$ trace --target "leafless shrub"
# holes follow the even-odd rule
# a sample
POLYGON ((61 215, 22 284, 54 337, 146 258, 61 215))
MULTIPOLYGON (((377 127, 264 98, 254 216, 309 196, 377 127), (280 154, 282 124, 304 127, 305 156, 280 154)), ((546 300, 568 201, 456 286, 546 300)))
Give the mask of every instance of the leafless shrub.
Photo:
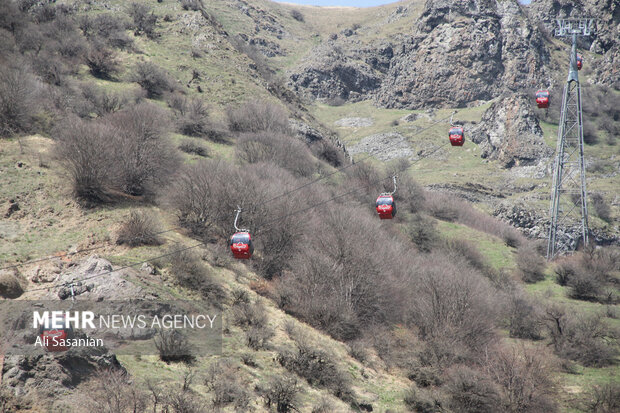
POLYGON ((336 408, 332 402, 328 399, 324 397, 324 398, 320 399, 317 404, 313 406, 312 411, 312 413, 330 413, 336 411, 336 408))
POLYGON ((524 294, 519 292, 514 292, 510 297, 508 305, 508 323, 509 333, 511 337, 534 340, 538 340, 542 339, 541 329, 543 325, 542 315, 540 310, 532 300, 524 294))
POLYGON ((287 377, 278 377, 273 379, 267 388, 262 391, 262 396, 267 407, 274 407, 278 413, 287 413, 293 411, 298 411, 297 407, 298 401, 298 394, 300 390, 296 380, 292 375, 287 377))
POLYGON ((427 208, 430 214, 434 217, 441 220, 451 222, 456 221, 459 216, 459 212, 458 205, 454 205, 453 199, 448 199, 445 195, 429 192, 427 196, 427 208))
POLYGON ((258 132, 265 131, 285 133, 289 132, 288 116, 284 109, 280 106, 271 102, 262 100, 253 100, 236 107, 229 107, 226 112, 229 129, 235 132, 258 132))
POLYGON ((261 326, 252 326, 246 333, 246 342, 249 347, 254 350, 258 350, 267 348, 269 343, 270 339, 274 337, 275 333, 271 327, 267 325, 261 326))
POLYGON ((421 214, 415 214, 407 224, 405 229, 406 229, 407 234, 411 240, 421 252, 429 252, 437 246, 439 242, 439 236, 436 227, 435 222, 431 219, 421 214))
POLYGON ((426 193, 428 211, 435 217, 447 221, 457 221, 472 228, 485 232, 498 237, 504 240, 508 246, 516 247, 522 243, 524 238, 516 229, 483 212, 478 210, 468 203, 456 197, 431 191, 426 193))
POLYGON ((448 372, 449 379, 448 386, 448 391, 450 398, 450 406, 456 413, 492 413, 502 409, 502 405, 497 387, 490 378, 481 372, 466 366, 457 366, 448 372))
POLYGON ((219 408, 229 405, 235 406, 236 411, 246 409, 250 401, 250 394, 246 389, 246 385, 242 380, 240 375, 241 371, 233 362, 227 359, 223 359, 214 362, 209 366, 206 372, 205 383, 206 387, 213 393, 212 403, 214 407, 219 408))
POLYGON ((67 171, 72 181, 74 194, 77 199, 86 204, 97 204, 111 201, 110 189, 114 183, 114 169, 111 164, 113 155, 110 150, 110 144, 114 139, 114 132, 110 127, 95 123, 90 124, 75 118, 69 118, 55 134, 57 144, 55 148, 57 156, 67 171))
POLYGON ((478 350, 494 340, 495 304, 490 300, 493 294, 487 280, 474 270, 462 265, 462 261, 456 259, 437 265, 432 262, 441 262, 442 258, 434 252, 420 259, 418 263, 419 278, 416 282, 416 294, 411 305, 411 320, 420 330, 421 335, 427 342, 425 364, 436 365, 450 365, 456 360, 472 357, 476 355, 478 350))
MULTIPOLYGON (((399 177, 397 183, 397 189, 395 197, 399 210, 414 213, 421 212, 425 204, 425 190, 406 173, 402 173, 399 177)), ((386 191, 391 191, 392 183, 386 180, 383 184, 388 187, 384 187, 386 191)), ((406 165, 401 164, 395 165, 398 170, 406 169, 406 165)), ((391 176, 397 172, 395 171, 389 171, 391 176)))
POLYGON ((240 357, 244 365, 255 368, 258 366, 255 359, 253 354, 251 353, 242 353, 240 357))
POLYGON ((298 10, 297 9, 293 9, 290 13, 292 17, 296 20, 300 22, 304 22, 304 17, 302 13, 298 10))
POLYGON ((187 10, 198 11, 202 8, 201 0, 181 0, 181 5, 184 10, 187 10))
POLYGON ((225 300, 226 296, 225 290, 216 280, 211 271, 200 259, 195 252, 188 250, 176 252, 170 256, 170 260, 171 272, 174 274, 176 282, 181 286, 199 292, 203 297, 208 298, 213 305, 219 305, 225 300))
POLYGON ((187 391, 180 387, 172 388, 168 390, 160 396, 162 399, 162 412, 179 413, 200 413, 205 411, 206 407, 204 402, 192 391, 187 391))
POLYGON ((109 49, 101 44, 96 44, 91 46, 86 54, 85 59, 86 63, 89 68, 92 75, 102 79, 109 79, 114 75, 119 72, 120 66, 116 54, 113 50, 109 49))
POLYGON ((128 13, 133 20, 133 25, 136 35, 145 34, 147 37, 152 38, 156 37, 155 29, 158 17, 147 5, 139 3, 131 3, 128 9, 128 13))
POLYGON ((98 413, 118 413, 144 411, 146 408, 146 396, 142 390, 130 379, 128 373, 123 369, 118 368, 114 369, 101 369, 91 383, 89 396, 91 410, 98 413))
POLYGON ((388 240, 379 228, 380 223, 358 208, 352 208, 343 206, 335 210, 329 210, 312 222, 314 230, 309 234, 305 244, 305 248, 296 254, 291 264, 295 271, 287 273, 283 281, 278 286, 278 292, 286 310, 296 315, 315 327, 320 328, 337 338, 348 341, 358 338, 361 333, 361 326, 384 322, 394 315, 390 301, 397 297, 398 293, 391 283, 378 282, 396 275, 398 269, 385 264, 391 260, 386 257, 396 258, 399 248, 388 240), (363 247, 357 241, 362 239, 367 240, 363 247), (374 258, 378 256, 384 257, 380 260, 374 258))
POLYGON ((112 114, 105 119, 111 125, 116 127, 118 144, 114 162, 119 170, 119 175, 117 183, 122 191, 133 196, 144 196, 149 197, 154 195, 156 189, 167 184, 178 167, 180 162, 178 155, 165 138, 168 126, 167 113, 153 104, 142 103, 112 114))
POLYGON ((553 412, 557 410, 554 400, 554 385, 550 378, 554 367, 550 363, 550 357, 541 349, 524 347, 499 348, 493 355, 486 367, 491 380, 498 385, 501 400, 505 410, 513 412, 553 412))
POLYGON ((109 114, 117 112, 126 107, 129 103, 131 99, 129 95, 121 93, 107 91, 96 87, 89 83, 82 85, 82 93, 85 99, 91 104, 94 111, 100 117, 109 114))
POLYGON ((615 340, 615 333, 606 325, 601 314, 571 316, 567 313, 565 308, 558 306, 552 306, 546 309, 545 318, 546 326, 556 353, 561 357, 576 361, 586 366, 600 367, 612 364, 618 352, 611 341, 615 340))
POLYGON ((309 149, 300 141, 291 137, 277 133, 259 132, 261 133, 254 133, 244 134, 237 140, 236 153, 237 158, 248 163, 257 163, 262 162, 275 164, 290 171, 297 176, 310 176, 314 171, 314 163, 311 158, 309 149))
POLYGON ((543 280, 545 276, 546 263, 544 258, 539 255, 535 245, 531 244, 523 244, 518 250, 516 260, 518 272, 519 275, 524 282, 533 283, 543 280))
POLYGON ((187 337, 177 330, 160 330, 154 339, 155 345, 159 353, 160 359, 166 363, 177 362, 191 363, 196 358, 192 353, 191 346, 187 339, 187 337))
POLYGON ((159 98, 168 92, 172 92, 176 89, 176 85, 165 70, 151 62, 140 62, 136 64, 131 80, 139 84, 146 91, 149 98, 159 98))
POLYGON ((234 308, 232 316, 234 324, 243 328, 253 327, 254 326, 259 327, 268 326, 268 316, 264 305, 259 301, 252 303, 241 303, 234 308))
POLYGON ((447 254, 464 259, 471 267, 487 275, 491 275, 493 269, 488 266, 485 259, 475 245, 468 240, 456 238, 452 238, 443 241, 443 242, 440 246, 447 254))
POLYGON ((348 343, 349 349, 349 354, 354 358, 359 361, 363 363, 368 359, 369 355, 368 349, 368 345, 365 341, 361 340, 355 340, 348 343))
POLYGON ((329 140, 323 139, 312 144, 311 149, 314 154, 320 159, 325 161, 334 167, 339 167, 343 165, 344 161, 344 153, 329 140))
POLYGON ((203 157, 208 157, 210 153, 207 147, 196 142, 193 140, 187 139, 180 143, 178 148, 182 151, 189 154, 194 154, 203 157))
POLYGON ((159 236, 160 226, 155 216, 147 212, 135 211, 131 211, 129 218, 122 225, 117 237, 116 243, 120 246, 124 244, 133 247, 144 245, 161 245, 162 241, 159 236))
POLYGON ((31 127, 32 120, 31 116, 34 104, 34 82, 27 70, 7 67, 0 68, 0 136, 10 136, 14 134, 28 131, 31 127))
POLYGON ((339 370, 331 355, 322 350, 313 347, 307 343, 298 340, 297 345, 297 351, 292 351, 284 350, 278 353, 277 359, 281 365, 291 372, 296 374, 307 380, 310 385, 322 387, 330 389, 336 397, 346 400, 351 400, 352 392, 347 376, 339 370))
POLYGON ((421 413, 435 413, 439 406, 436 400, 435 400, 424 392, 419 390, 414 386, 412 386, 405 395, 403 400, 406 406, 413 411, 421 413))
POLYGON ((48 51, 43 51, 32 59, 33 69, 36 74, 40 76, 43 81, 49 84, 60 86, 64 84, 66 76, 69 71, 66 64, 56 55, 48 51))
POLYGON ((413 366, 409 371, 407 375, 408 378, 416 383, 421 388, 433 386, 441 386, 443 383, 443 379, 441 376, 441 372, 438 368, 430 366, 413 366))
POLYGON ((591 395, 588 408, 591 413, 612 413, 620 410, 620 385, 611 382, 605 384, 594 386, 590 393, 591 395))
POLYGON ((210 128, 209 119, 209 111, 204 101, 198 98, 194 98, 190 99, 178 93, 171 96, 168 102, 169 106, 174 110, 178 131, 183 134, 196 137, 206 137, 210 128))
POLYGON ((610 223, 612 218, 611 215, 611 210, 609 204, 602 195, 598 193, 595 193, 591 195, 592 204, 596 213, 598 217, 607 222, 610 223))

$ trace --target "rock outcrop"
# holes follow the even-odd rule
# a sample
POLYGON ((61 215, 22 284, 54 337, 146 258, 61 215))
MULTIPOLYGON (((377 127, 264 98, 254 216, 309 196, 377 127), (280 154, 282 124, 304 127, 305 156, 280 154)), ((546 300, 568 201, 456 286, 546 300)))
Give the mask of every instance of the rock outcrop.
MULTIPOLYGON (((592 78, 594 83, 603 84, 620 88, 620 28, 620 3, 616 0, 536 0, 529 5, 532 15, 537 15, 544 24, 548 33, 553 33, 557 25, 555 19, 562 18, 591 17, 597 19, 596 34, 588 38, 581 38, 578 45, 602 56, 592 68, 593 74, 592 78)), ((585 66, 589 63, 586 59, 585 66)))
POLYGON ((542 130, 539 125, 538 119, 533 112, 531 102, 525 94, 510 94, 493 103, 485 112, 479 125, 474 128, 470 133, 471 140, 481 146, 481 157, 500 161, 506 167, 532 165, 538 164, 541 160, 550 156, 553 151, 544 143, 542 130))
POLYGON ((440 1, 427 1, 425 9, 418 23, 417 32, 410 45, 402 45, 400 54, 396 55, 377 95, 377 104, 390 108, 406 108, 415 109, 427 106, 446 107, 462 107, 474 102, 493 98, 506 90, 516 90, 537 85, 545 76, 544 64, 549 61, 549 53, 539 30, 514 2, 478 1, 471 0, 462 2, 440 1))
POLYGON ((383 39, 373 44, 363 45, 353 38, 342 36, 317 46, 306 58, 302 65, 289 74, 289 84, 296 91, 307 98, 320 99, 342 98, 351 101, 374 98, 378 105, 389 108, 462 107, 474 102, 493 98, 505 91, 536 87, 546 76, 544 65, 549 62, 550 56, 540 29, 515 2, 498 2, 494 0, 470 0, 458 2, 429 0, 412 33, 395 35, 387 41, 383 39))

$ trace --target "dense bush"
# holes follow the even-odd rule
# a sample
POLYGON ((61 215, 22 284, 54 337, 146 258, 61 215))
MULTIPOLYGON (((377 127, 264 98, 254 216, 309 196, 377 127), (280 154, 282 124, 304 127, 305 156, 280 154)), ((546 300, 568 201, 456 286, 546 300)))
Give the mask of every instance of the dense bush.
POLYGON ((316 142, 311 145, 311 149, 315 156, 320 159, 325 161, 334 167, 341 167, 344 162, 344 155, 343 151, 334 145, 331 141, 324 139, 316 142))
POLYGON ((193 361, 195 357, 192 353, 192 349, 187 338, 178 330, 160 330, 154 340, 161 360, 167 363, 172 362, 182 362, 189 363, 193 361))
POLYGON ((518 249, 516 258, 517 272, 522 280, 527 283, 534 283, 543 280, 545 277, 546 261, 538 252, 536 246, 532 243, 528 244, 524 244, 518 249))
POLYGON ((182 141, 178 148, 182 151, 189 154, 194 154, 203 157, 208 157, 210 153, 208 147, 207 147, 192 140, 189 139, 182 141))
POLYGON ((597 385, 593 387, 588 405, 589 411, 593 413, 611 413, 620 411, 620 385, 616 383, 611 382, 600 385, 597 385))
POLYGON ((109 79, 121 69, 115 53, 113 50, 109 49, 101 44, 95 44, 91 46, 86 54, 85 61, 90 70, 91 74, 96 77, 103 79, 109 79))
POLYGON ((310 385, 327 388, 336 396, 344 400, 351 400, 352 392, 347 375, 341 371, 331 355, 321 349, 315 348, 304 342, 298 340, 296 351, 292 351, 284 350, 278 353, 277 359, 281 365, 291 372, 300 376, 307 380, 310 385))
POLYGON ((181 0, 181 5, 184 10, 187 10, 198 11, 202 8, 201 0, 181 0))
POLYGON ((501 402, 504 411, 531 413, 546 412, 551 413, 556 411, 554 382, 550 379, 554 368, 550 358, 542 349, 533 347, 524 347, 499 348, 493 353, 486 367, 492 382, 498 386, 501 402))
POLYGON ((235 132, 260 132, 265 131, 285 133, 289 132, 288 115, 282 107, 276 104, 263 100, 253 100, 238 106, 232 106, 227 109, 226 113, 229 129, 235 132))
POLYGON ((101 117, 119 111, 124 108, 133 100, 139 100, 141 95, 137 94, 133 96, 128 93, 116 92, 108 91, 102 88, 98 88, 86 82, 81 88, 83 97, 87 100, 94 112, 101 117))
POLYGON ((502 405, 498 387, 491 378, 476 370, 466 366, 457 366, 449 371, 448 391, 450 396, 450 406, 456 413, 492 413, 502 410, 502 405))
POLYGON ((407 224, 406 229, 407 234, 411 240, 421 252, 431 252, 438 244, 440 239, 436 227, 435 221, 424 215, 419 214, 415 214, 407 224))
POLYGON ((596 213, 598 217, 607 222, 610 223, 612 219, 611 214, 611 210, 609 204, 601 194, 595 193, 591 195, 592 204, 596 213))
POLYGON ((147 5, 139 3, 131 3, 128 9, 128 13, 133 20, 133 27, 136 35, 144 34, 150 38, 154 38, 156 35, 155 30, 158 17, 154 13, 147 5))
POLYGON ((265 401, 266 406, 270 408, 274 406, 278 413, 287 413, 293 411, 298 411, 297 407, 298 401, 298 394, 300 390, 296 380, 292 375, 287 377, 278 377, 273 379, 267 388, 262 391, 262 396, 265 401))
POLYGON ((133 247, 144 245, 161 245, 162 241, 158 234, 161 230, 159 224, 154 215, 144 212, 132 211, 128 219, 122 224, 117 237, 117 244, 122 245, 124 244, 133 247))
POLYGON ((508 327, 510 336, 523 339, 538 340, 542 339, 541 331, 543 324, 542 315, 540 310, 537 306, 534 301, 521 292, 516 291, 511 294, 508 303, 508 327))
POLYGON ((606 325, 601 314, 584 315, 580 314, 574 316, 569 314, 565 308, 558 306, 552 306, 546 309, 545 317, 547 329, 556 353, 561 357, 571 360, 577 361, 586 366, 600 367, 613 364, 618 351, 608 338, 615 339, 615 333, 606 325))
POLYGON ((159 98, 168 92, 173 92, 177 87, 175 83, 165 71, 154 63, 149 61, 145 62, 140 62, 136 64, 131 80, 137 83, 146 91, 149 98, 159 98))
POLYGON ((494 324, 497 312, 490 286, 487 280, 474 270, 463 265, 463 261, 456 259, 447 262, 436 252, 419 259, 417 270, 419 274, 415 284, 415 292, 410 304, 411 322, 419 328, 420 334, 427 342, 424 358, 425 364, 447 366, 458 360, 470 359, 478 357, 478 350, 491 343, 495 339, 494 324))
POLYGON ((32 123, 32 114, 35 102, 34 96, 35 88, 35 84, 32 78, 24 68, 20 68, 0 67, 0 136, 4 137, 28 131, 31 127, 32 123))
POLYGON ((304 17, 302 13, 298 10, 297 9, 293 9, 290 13, 292 17, 296 20, 300 22, 302 22, 304 21, 304 17))
POLYGON ((241 378, 241 369, 229 359, 223 359, 214 362, 207 368, 205 380, 206 387, 213 393, 212 404, 217 409, 230 405, 234 407, 236 412, 247 408, 250 401, 250 392, 246 389, 246 385, 241 378))
POLYGON ((611 303, 617 302, 618 298, 611 287, 614 283, 612 273, 620 268, 620 253, 614 248, 595 248, 588 248, 570 257, 565 257, 557 263, 554 269, 559 284, 570 287, 569 293, 571 297, 578 299, 611 303))
POLYGON ((205 298, 214 306, 218 306, 222 304, 226 297, 226 293, 222 286, 217 282, 211 271, 200 259, 195 252, 186 249, 179 252, 177 247, 170 256, 170 263, 171 271, 178 285, 200 293, 205 298))
POLYGON ((262 162, 275 164, 289 171, 298 176, 310 176, 314 171, 314 164, 310 152, 305 144, 295 138, 272 132, 261 132, 259 133, 248 133, 244 134, 237 140, 236 149, 236 155, 239 160, 249 164, 262 162))

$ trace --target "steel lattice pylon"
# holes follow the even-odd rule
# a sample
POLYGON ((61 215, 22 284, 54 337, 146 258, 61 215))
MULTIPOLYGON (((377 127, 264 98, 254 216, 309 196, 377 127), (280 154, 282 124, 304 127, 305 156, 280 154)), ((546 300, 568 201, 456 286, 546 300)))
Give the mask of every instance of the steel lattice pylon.
POLYGON ((551 260, 559 254, 574 250, 577 246, 566 233, 576 231, 580 220, 581 240, 585 246, 588 242, 588 222, 587 197, 585 171, 581 88, 578 76, 577 61, 577 37, 590 35, 593 27, 593 19, 565 19, 558 21, 557 36, 572 36, 572 44, 568 79, 564 89, 558 135, 557 148, 553 174, 550 213, 550 225, 548 239, 547 259, 551 260))

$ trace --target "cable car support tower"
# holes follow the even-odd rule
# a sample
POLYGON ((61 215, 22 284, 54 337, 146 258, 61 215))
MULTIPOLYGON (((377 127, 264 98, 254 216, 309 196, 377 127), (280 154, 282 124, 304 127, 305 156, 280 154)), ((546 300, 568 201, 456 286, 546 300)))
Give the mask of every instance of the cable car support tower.
POLYGON ((578 76, 577 59, 577 38, 581 36, 590 36, 594 30, 594 20, 587 18, 557 19, 558 27, 555 32, 557 37, 572 37, 569 73, 564 89, 558 133, 558 138, 552 185, 550 212, 550 225, 548 237, 547 259, 551 260, 560 254, 572 251, 576 247, 566 235, 572 225, 574 219, 578 219, 580 214, 580 240, 585 246, 588 242, 588 219, 585 169, 581 89, 578 76))

